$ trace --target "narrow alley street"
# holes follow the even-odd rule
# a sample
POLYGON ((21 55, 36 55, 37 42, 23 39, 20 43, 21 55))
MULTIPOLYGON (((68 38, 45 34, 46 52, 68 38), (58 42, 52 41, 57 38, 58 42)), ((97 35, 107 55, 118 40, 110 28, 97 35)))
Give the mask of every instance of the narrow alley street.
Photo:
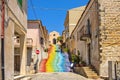
POLYGON ((76 74, 69 72, 55 72, 51 73, 39 73, 33 76, 31 76, 32 80, 91 80, 93 79, 88 79, 84 77, 77 74, 76 74))
POLYGON ((61 46, 55 45, 51 45, 51 46, 48 52, 48 58, 43 60, 42 61, 40 65, 40 73, 35 74, 30 76, 31 79, 34 80, 49 80, 47 79, 52 80, 88 80, 88 79, 78 74, 76 74, 68 71, 70 71, 70 63, 68 58, 68 54, 67 53, 63 53, 61 52, 59 47, 61 46))
POLYGON ((0 0, 0 26, 1 24, 0 31, 0 80, 120 80, 120 0, 0 0))

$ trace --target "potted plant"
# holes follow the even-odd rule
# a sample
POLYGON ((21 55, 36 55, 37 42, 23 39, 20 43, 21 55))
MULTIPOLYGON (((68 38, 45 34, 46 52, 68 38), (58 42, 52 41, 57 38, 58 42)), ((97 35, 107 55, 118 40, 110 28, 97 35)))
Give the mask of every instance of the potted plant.
POLYGON ((43 50, 45 51, 43 52, 48 52, 48 48, 47 48, 43 50))

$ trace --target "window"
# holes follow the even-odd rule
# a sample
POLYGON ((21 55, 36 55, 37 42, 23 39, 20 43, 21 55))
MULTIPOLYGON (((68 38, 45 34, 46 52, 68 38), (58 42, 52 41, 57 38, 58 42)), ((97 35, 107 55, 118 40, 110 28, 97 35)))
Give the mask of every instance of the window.
POLYGON ((44 40, 41 36, 40 41, 40 42, 43 46, 44 43, 44 40))
POLYGON ((87 33, 87 34, 91 34, 91 29, 90 20, 88 18, 87 23, 87 30, 88 28, 87 33))
POLYGON ((56 36, 54 33, 53 36, 56 36))
POLYGON ((21 9, 22 7, 22 0, 17 0, 20 7, 21 9))
POLYGON ((77 40, 79 40, 81 36, 83 36, 85 34, 84 31, 84 25, 77 33, 77 40))
POLYGON ((53 44, 56 44, 56 39, 54 37, 53 42, 53 44))

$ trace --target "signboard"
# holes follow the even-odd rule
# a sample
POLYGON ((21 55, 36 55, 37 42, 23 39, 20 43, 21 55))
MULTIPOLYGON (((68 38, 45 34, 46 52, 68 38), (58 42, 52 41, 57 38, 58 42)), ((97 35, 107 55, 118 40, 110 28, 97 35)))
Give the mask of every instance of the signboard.
POLYGON ((36 54, 39 54, 41 52, 38 50, 36 50, 36 54))

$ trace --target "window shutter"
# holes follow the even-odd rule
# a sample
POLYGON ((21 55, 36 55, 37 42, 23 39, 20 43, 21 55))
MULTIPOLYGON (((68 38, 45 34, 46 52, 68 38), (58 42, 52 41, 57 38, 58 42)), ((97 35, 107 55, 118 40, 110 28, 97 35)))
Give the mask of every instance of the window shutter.
POLYGON ((22 0, 18 0, 18 2, 21 8, 22 8, 22 0))

